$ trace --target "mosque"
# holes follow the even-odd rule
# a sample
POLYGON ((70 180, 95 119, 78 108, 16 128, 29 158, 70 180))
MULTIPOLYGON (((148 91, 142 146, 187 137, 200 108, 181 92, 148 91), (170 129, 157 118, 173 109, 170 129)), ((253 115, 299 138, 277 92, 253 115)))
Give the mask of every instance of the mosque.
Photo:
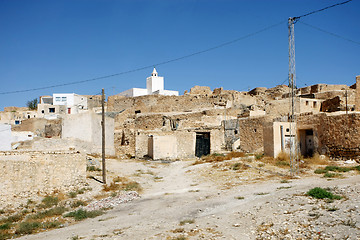
POLYGON ((153 71, 151 75, 151 76, 146 79, 146 89, 142 88, 132 88, 122 92, 117 95, 119 95, 129 97, 134 97, 146 95, 159 95, 174 96, 178 96, 179 92, 178 91, 168 90, 164 90, 164 77, 159 77, 155 67, 154 67, 153 71))

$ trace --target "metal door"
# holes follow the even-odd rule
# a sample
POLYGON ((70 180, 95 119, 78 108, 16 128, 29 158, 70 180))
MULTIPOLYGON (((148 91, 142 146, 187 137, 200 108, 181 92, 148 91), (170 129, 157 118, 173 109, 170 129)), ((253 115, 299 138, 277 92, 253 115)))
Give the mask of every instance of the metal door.
POLYGON ((210 133, 196 133, 196 141, 195 154, 197 157, 201 157, 201 156, 210 154, 210 133))

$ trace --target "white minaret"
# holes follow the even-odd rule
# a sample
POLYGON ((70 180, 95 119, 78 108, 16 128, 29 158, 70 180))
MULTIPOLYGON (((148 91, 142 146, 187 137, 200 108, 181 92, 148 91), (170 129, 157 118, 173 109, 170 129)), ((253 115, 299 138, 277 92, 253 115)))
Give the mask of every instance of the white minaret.
POLYGON ((161 90, 160 91, 160 92, 164 90, 164 77, 159 77, 157 72, 155 68, 155 66, 151 75, 151 76, 146 79, 146 83, 147 91, 148 95, 151 95, 153 92, 161 90))

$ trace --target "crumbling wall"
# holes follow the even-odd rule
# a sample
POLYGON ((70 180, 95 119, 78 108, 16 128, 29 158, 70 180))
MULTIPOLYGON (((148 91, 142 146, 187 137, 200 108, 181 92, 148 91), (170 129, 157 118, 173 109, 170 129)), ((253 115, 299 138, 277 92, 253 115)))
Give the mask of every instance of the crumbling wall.
POLYGON ((239 119, 239 125, 238 123, 239 128, 240 144, 240 150, 247 152, 263 152, 264 148, 263 147, 263 133, 264 123, 265 125, 267 121, 268 123, 268 118, 264 117, 258 117, 254 118, 249 118, 239 119))
POLYGON ((58 120, 48 120, 48 121, 45 126, 44 133, 44 137, 49 138, 59 138, 61 137, 62 129, 62 124, 61 119, 56 119, 58 120))
POLYGON ((310 115, 306 115, 298 117, 298 129, 313 129, 315 140, 317 143, 317 151, 321 154, 326 154, 333 157, 347 159, 356 158, 360 158, 360 114, 356 113, 336 115, 323 113, 325 114, 310 115))
POLYGON ((235 91, 228 91, 222 90, 220 94, 210 94, 208 95, 188 94, 180 96, 174 96, 152 95, 133 97, 127 97, 115 95, 108 98, 108 111, 121 111, 125 109, 129 109, 134 113, 148 113, 181 112, 186 112, 199 111, 217 108, 222 108, 222 109, 231 107, 236 108, 243 108, 243 106, 251 105, 257 103, 257 99, 247 94, 235 91))
POLYGON ((45 126, 48 122, 48 120, 43 118, 32 118, 24 120, 23 120, 21 124, 20 125, 16 125, 12 127, 12 131, 29 131, 34 133, 35 135, 43 137, 45 136, 45 126))
POLYGON ((28 198, 35 194, 45 195, 50 193, 55 190, 67 192, 69 189, 81 187, 86 178, 86 161, 85 156, 77 152, 11 152, 0 152, 0 169, 2 169, 2 173, 0 175, 0 193, 0 207, 5 206, 12 202, 13 199, 28 198))
POLYGON ((201 95, 211 95, 212 93, 211 89, 209 88, 211 87, 203 86, 195 86, 190 89, 190 94, 201 95))
POLYGON ((349 88, 350 87, 346 85, 342 85, 324 84, 318 84, 310 86, 310 93, 316 93, 332 91, 344 90, 348 90, 349 88))
POLYGON ((331 99, 326 100, 322 102, 320 110, 322 112, 333 112, 338 111, 340 110, 341 102, 340 98, 341 97, 337 96, 331 99))

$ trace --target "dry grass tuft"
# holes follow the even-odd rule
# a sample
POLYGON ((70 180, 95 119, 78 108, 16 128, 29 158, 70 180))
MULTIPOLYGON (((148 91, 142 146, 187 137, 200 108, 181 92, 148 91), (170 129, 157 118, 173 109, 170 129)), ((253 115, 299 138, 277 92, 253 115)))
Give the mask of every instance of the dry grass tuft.
POLYGON ((327 165, 331 162, 330 161, 328 157, 323 155, 318 155, 320 154, 316 153, 311 158, 307 158, 303 159, 304 164, 303 162, 302 166, 303 164, 305 168, 308 165, 327 165))
POLYGON ((231 152, 227 154, 226 157, 230 159, 227 160, 229 160, 233 158, 245 157, 246 155, 245 153, 241 152, 231 152))
POLYGON ((142 189, 139 183, 134 181, 129 180, 128 178, 118 176, 114 178, 112 183, 109 184, 111 185, 104 185, 103 187, 103 191, 107 192, 112 191, 124 190, 125 191, 134 191, 141 192, 142 190, 142 189))
POLYGON ((288 154, 284 152, 280 152, 276 158, 277 161, 284 162, 290 162, 290 159, 289 154, 288 154))
POLYGON ((230 160, 234 158, 245 157, 246 155, 245 153, 241 152, 231 152, 227 154, 220 154, 216 153, 208 155, 202 157, 194 163, 194 165, 199 164, 206 163, 219 162, 227 160, 230 160))

